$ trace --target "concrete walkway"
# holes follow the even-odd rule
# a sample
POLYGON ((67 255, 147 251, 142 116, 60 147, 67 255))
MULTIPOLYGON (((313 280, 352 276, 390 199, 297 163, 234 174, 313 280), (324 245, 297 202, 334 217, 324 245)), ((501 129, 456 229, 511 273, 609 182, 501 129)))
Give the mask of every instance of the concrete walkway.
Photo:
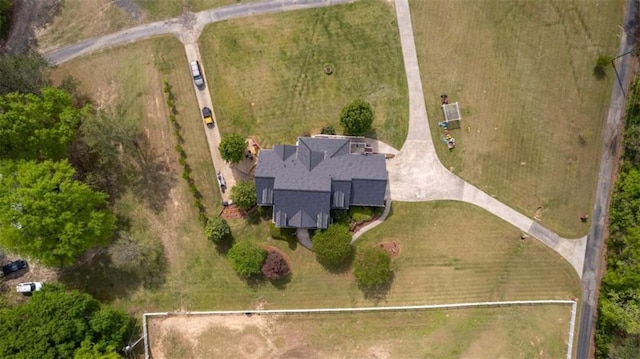
POLYGON ((454 200, 467 202, 483 208, 536 238, 557 252, 571 264, 578 274, 582 275, 584 256, 586 245, 586 237, 571 240, 563 238, 526 216, 509 207, 472 185, 464 181, 443 167, 437 156, 430 131, 419 69, 408 0, 396 0, 395 5, 409 92, 409 131, 407 140, 397 156, 388 163, 391 199, 395 201, 413 201, 454 200))

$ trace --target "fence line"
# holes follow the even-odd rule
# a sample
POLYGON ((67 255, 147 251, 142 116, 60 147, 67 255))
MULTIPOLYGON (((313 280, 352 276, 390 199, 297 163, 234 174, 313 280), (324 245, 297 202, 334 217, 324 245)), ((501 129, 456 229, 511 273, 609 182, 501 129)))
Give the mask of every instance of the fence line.
POLYGON ((572 353, 574 338, 575 324, 577 309, 577 301, 574 301, 572 305, 570 324, 569 331, 568 347, 567 352, 567 359, 572 359, 572 353))
POLYGON ((144 341, 145 359, 150 359, 147 321, 147 317, 180 316, 219 315, 236 315, 243 314, 247 315, 260 314, 293 314, 316 313, 334 313, 357 312, 395 311, 418 310, 443 309, 460 309, 482 307, 499 307, 512 306, 535 305, 572 304, 572 313, 569 331, 569 343, 567 355, 567 359, 571 359, 575 326, 575 321, 577 302, 573 300, 531 300, 529 301, 509 301, 487 302, 479 302, 444 304, 403 306, 377 307, 332 308, 292 309, 282 309, 260 310, 253 309, 247 310, 217 311, 170 312, 159 312, 143 313, 143 335, 144 341))

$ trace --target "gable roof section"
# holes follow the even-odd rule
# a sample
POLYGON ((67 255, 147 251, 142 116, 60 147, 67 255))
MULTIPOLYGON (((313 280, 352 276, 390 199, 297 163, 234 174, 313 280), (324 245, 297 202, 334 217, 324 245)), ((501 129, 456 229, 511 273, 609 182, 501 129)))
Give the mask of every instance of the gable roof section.
POLYGON ((314 191, 331 191, 331 180, 345 180, 349 181, 354 178, 360 178, 386 181, 388 178, 384 156, 375 154, 370 155, 354 154, 349 154, 349 139, 299 138, 295 157, 291 151, 297 146, 277 146, 272 150, 261 150, 255 174, 256 178, 263 177, 275 179, 274 189, 314 191))

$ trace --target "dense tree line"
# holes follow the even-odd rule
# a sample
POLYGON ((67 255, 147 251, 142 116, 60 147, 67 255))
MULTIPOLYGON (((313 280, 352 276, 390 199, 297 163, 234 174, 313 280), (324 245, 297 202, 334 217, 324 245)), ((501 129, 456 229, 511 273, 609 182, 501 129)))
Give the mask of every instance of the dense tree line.
POLYGON ((635 81, 629 96, 629 106, 627 112, 627 122, 624 141, 624 153, 619 177, 611 203, 610 214, 610 236, 607 242, 607 268, 601 286, 596 334, 596 354, 598 358, 637 358, 640 351, 640 81, 635 81))
POLYGON ((27 303, 14 308, 0 309, 0 358, 119 358, 118 350, 122 348, 128 336, 131 322, 125 313, 100 304, 97 300, 89 295, 75 291, 67 291, 59 287, 47 285, 43 290, 35 293, 27 303))

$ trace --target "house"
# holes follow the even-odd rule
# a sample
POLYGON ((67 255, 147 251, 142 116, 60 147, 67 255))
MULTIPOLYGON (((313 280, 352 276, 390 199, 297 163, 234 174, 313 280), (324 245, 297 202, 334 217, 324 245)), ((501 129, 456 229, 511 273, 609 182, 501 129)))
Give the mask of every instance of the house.
POLYGON ((300 137, 295 145, 277 145, 271 150, 260 150, 255 176, 257 203, 261 206, 272 206, 272 219, 277 227, 300 228, 314 228, 325 229, 331 222, 330 209, 347 209, 351 206, 384 206, 388 177, 384 155, 370 153, 363 150, 364 144, 356 143, 351 138, 316 138, 300 137))

